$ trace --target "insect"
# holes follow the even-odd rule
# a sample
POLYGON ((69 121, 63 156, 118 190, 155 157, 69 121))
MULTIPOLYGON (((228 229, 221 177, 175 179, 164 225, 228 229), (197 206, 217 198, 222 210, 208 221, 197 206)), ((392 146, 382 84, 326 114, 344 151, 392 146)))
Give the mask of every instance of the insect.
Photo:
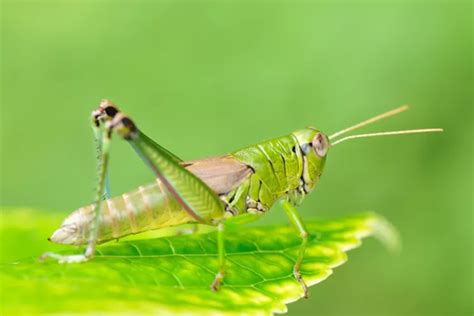
POLYGON ((291 223, 296 229, 302 240, 293 270, 294 276, 307 296, 307 287, 299 271, 304 255, 309 235, 296 209, 305 197, 316 187, 323 172, 329 149, 349 139, 414 133, 441 132, 441 128, 406 130, 353 135, 339 138, 339 136, 387 117, 406 111, 408 106, 399 107, 328 136, 315 128, 307 128, 242 149, 223 156, 185 162, 146 136, 129 117, 124 114, 109 100, 103 100, 92 114, 92 125, 98 144, 98 180, 95 203, 80 208, 71 214, 48 240, 60 244, 87 245, 84 254, 68 255, 45 253, 42 258, 52 257, 62 263, 84 262, 93 258, 97 244, 144 231, 188 223, 197 223, 217 226, 218 270, 210 288, 216 292, 225 275, 224 222, 232 219, 243 218, 247 221, 257 219, 271 209, 277 202, 281 203, 291 223), (156 178, 155 182, 110 199, 107 174, 110 140, 115 133, 129 143, 152 171, 156 178))

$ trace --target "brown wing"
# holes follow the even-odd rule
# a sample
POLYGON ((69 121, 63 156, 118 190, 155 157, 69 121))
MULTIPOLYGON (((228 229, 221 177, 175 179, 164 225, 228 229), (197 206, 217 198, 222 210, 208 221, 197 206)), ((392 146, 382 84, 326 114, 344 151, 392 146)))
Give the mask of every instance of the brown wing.
POLYGON ((230 156, 222 156, 218 157, 214 157, 180 163, 184 167, 202 180, 212 189, 218 194, 228 193, 229 192, 236 187, 246 178, 252 173, 252 169, 241 162, 230 156))

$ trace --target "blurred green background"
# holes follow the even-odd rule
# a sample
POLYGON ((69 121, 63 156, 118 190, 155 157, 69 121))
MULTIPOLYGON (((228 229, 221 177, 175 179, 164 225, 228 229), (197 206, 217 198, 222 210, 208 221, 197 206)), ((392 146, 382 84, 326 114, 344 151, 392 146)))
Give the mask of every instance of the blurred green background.
MULTIPOLYGON (((132 117, 146 133, 185 160, 220 154, 310 125, 330 133, 401 104, 410 103, 413 109, 407 114, 371 126, 367 131, 444 126, 446 133, 353 141, 331 149, 321 184, 300 208, 303 217, 334 217, 372 210, 384 215, 400 230, 404 246, 401 256, 391 256, 372 240, 351 254, 349 263, 338 269, 329 280, 311 289, 311 299, 289 305, 289 315, 465 315, 473 313, 472 264, 473 156, 472 2, 448 1, 26 1, 2 1, 1 112, 1 206, 32 206, 47 212, 67 212, 92 201, 95 176, 94 146, 88 116, 102 98, 110 98, 132 117)), ((116 195, 152 179, 151 174, 125 143, 113 142, 111 166, 111 186, 116 195)), ((263 224, 285 222, 284 214, 277 207, 263 220, 263 224)))

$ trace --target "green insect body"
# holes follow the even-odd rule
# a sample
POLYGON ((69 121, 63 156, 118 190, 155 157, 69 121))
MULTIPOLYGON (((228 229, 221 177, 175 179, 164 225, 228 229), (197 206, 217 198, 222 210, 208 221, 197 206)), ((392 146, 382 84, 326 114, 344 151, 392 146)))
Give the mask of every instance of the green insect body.
MULTIPOLYGON (((309 128, 288 135, 263 142, 234 152, 227 156, 201 160, 226 166, 226 160, 234 159, 241 163, 239 171, 240 177, 231 179, 232 185, 226 188, 215 188, 222 201, 222 212, 209 216, 208 220, 217 221, 226 216, 236 216, 247 213, 265 213, 280 199, 286 199, 295 205, 299 205, 304 197, 313 189, 322 172, 326 156, 319 157, 312 148, 312 141, 319 131, 309 128)), ((97 244, 132 234, 189 223, 197 223, 196 219, 188 213, 171 193, 166 188, 158 177, 154 183, 142 186, 132 191, 101 202, 102 213, 99 222, 97 244)), ((80 245, 87 243, 90 232, 90 222, 94 214, 94 203, 80 208, 65 219, 60 228, 52 235, 51 240, 57 243, 80 245)), ((194 167, 196 162, 183 162, 182 164, 199 177, 199 172, 194 167)), ((202 180, 206 183, 205 175, 202 175, 202 180)))
POLYGON ((132 120, 119 111, 110 101, 104 100, 92 114, 93 129, 100 145, 98 149, 99 156, 98 181, 95 203, 81 208, 71 214, 53 234, 49 239, 56 243, 81 245, 87 244, 84 254, 68 255, 45 253, 42 258, 52 257, 62 263, 84 262, 93 258, 97 244, 131 234, 188 223, 198 223, 217 226, 218 269, 211 290, 217 290, 224 278, 225 270, 224 221, 238 219, 245 223, 249 217, 254 220, 269 210, 279 200, 290 220, 303 240, 293 269, 294 279, 301 284, 303 295, 307 296, 307 287, 299 271, 308 240, 308 233, 296 209, 306 195, 315 188, 324 169, 328 150, 337 144, 349 139, 367 137, 443 131, 439 129, 423 129, 352 135, 331 141, 338 136, 384 118, 405 111, 407 106, 390 111, 328 136, 314 128, 307 128, 233 152, 224 156, 184 162, 141 132, 132 120), (128 142, 152 171, 156 178, 155 182, 119 196, 102 200, 103 194, 107 192, 107 178, 110 140, 115 133, 128 142))

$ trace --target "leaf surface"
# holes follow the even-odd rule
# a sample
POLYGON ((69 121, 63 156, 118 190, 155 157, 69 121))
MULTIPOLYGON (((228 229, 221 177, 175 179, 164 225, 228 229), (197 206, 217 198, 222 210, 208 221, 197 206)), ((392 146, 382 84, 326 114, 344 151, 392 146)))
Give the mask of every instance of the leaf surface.
MULTIPOLYGON (((2 312, 6 314, 69 313, 88 312, 150 314, 187 314, 191 313, 208 314, 218 313, 227 315, 240 314, 268 315, 286 312, 286 305, 301 298, 303 293, 299 284, 294 279, 292 272, 301 240, 290 226, 250 227, 240 226, 226 235, 227 262, 225 279, 219 291, 215 293, 208 290, 217 270, 217 252, 214 232, 201 234, 110 242, 99 247, 98 256, 88 263, 61 265, 53 261, 40 263, 37 259, 40 250, 51 250, 44 240, 53 224, 61 219, 30 210, 11 210, 2 214, 1 236, 2 240, 2 262, 9 261, 13 251, 23 255, 30 253, 29 258, 3 263, 1 271, 2 312), (28 219, 29 225, 23 226, 19 219, 28 219), (22 248, 13 250, 12 245, 22 248)), ((359 246, 362 238, 375 235, 390 247, 395 245, 396 235, 390 225, 381 217, 371 213, 334 220, 314 220, 305 223, 312 236, 300 271, 308 285, 314 285, 324 280, 331 274, 333 269, 347 260, 346 251, 359 246)), ((67 248, 66 252, 77 253, 82 250, 67 248)))

